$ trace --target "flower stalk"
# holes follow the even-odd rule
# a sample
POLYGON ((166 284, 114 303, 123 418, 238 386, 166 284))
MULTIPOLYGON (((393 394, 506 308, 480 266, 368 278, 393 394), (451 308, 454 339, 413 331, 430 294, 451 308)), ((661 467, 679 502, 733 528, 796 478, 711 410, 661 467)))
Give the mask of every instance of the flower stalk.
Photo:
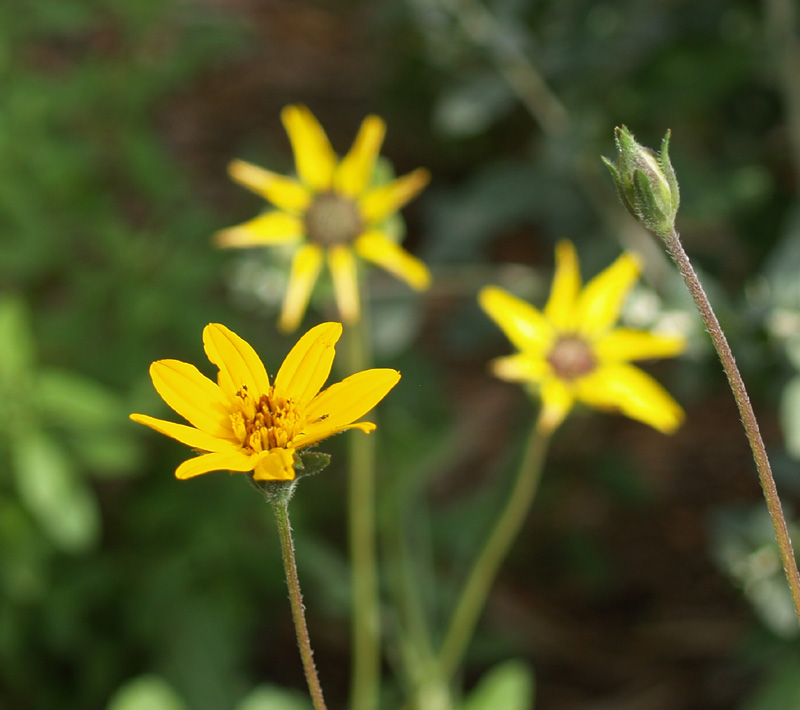
POLYGON ((438 655, 438 671, 444 679, 450 678, 460 665, 472 637, 498 571, 520 531, 534 501, 539 485, 544 461, 549 444, 551 432, 537 420, 529 435, 522 461, 509 497, 478 557, 463 588, 438 655))
POLYGON ((783 566, 794 604, 797 617, 800 622, 800 576, 790 537, 765 446, 752 405, 729 344, 703 288, 675 229, 672 227, 659 235, 663 240, 670 256, 675 263, 700 313, 728 379, 754 459, 763 493, 772 522, 783 566))
MULTIPOLYGON (((326 710, 323 694, 313 658, 313 651, 311 647, 297 571, 292 534, 288 510, 289 495, 268 495, 267 498, 274 512, 280 540, 283 561, 296 635, 305 675, 313 704, 314 710, 326 710)), ((284 483, 271 485, 284 487, 284 483)))

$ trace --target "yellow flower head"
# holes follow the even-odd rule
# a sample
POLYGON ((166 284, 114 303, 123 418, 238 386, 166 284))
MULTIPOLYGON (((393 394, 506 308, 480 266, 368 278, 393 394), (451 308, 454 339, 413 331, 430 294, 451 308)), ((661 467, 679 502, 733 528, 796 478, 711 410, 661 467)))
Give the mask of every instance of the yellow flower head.
POLYGON ((385 269, 419 291, 428 287, 431 275, 423 262, 406 252, 381 229, 381 224, 419 193, 429 181, 428 171, 418 169, 385 185, 372 186, 372 177, 386 129, 383 119, 369 115, 363 122, 351 149, 343 159, 338 160, 321 125, 305 106, 291 105, 283 109, 281 117, 294 151, 297 178, 286 177, 242 161, 233 161, 228 168, 231 178, 264 198, 276 208, 241 225, 217 232, 216 243, 223 247, 246 247, 297 244, 279 324, 285 330, 294 330, 301 321, 325 256, 332 275, 337 306, 344 321, 353 322, 360 318, 356 255, 385 269))
POLYGON ((618 411, 666 433, 673 433, 682 422, 684 414, 680 406, 654 379, 629 362, 636 360, 676 356, 686 348, 683 336, 666 335, 615 327, 625 298, 638 277, 640 267, 636 256, 626 253, 582 288, 577 254, 571 242, 564 241, 557 244, 555 276, 549 299, 543 312, 497 287, 485 287, 479 295, 480 305, 521 352, 492 361, 492 372, 501 379, 529 384, 538 388, 542 402, 541 430, 552 431, 558 427, 577 401, 602 410, 618 411))
POLYGON ((309 330, 289 352, 271 386, 265 367, 251 346, 223 325, 210 323, 203 331, 205 354, 218 369, 217 384, 205 377, 192 365, 176 360, 159 360, 150 365, 150 374, 155 388, 167 404, 193 426, 188 426, 133 413, 130 417, 203 453, 186 461, 175 470, 180 480, 217 470, 243 472, 252 471, 256 480, 286 481, 295 479, 294 452, 347 429, 355 428, 369 434, 376 427, 370 422, 352 423, 373 408, 399 381, 400 373, 391 369, 372 369, 357 373, 319 393, 329 375, 342 328, 340 323, 324 323, 309 330))

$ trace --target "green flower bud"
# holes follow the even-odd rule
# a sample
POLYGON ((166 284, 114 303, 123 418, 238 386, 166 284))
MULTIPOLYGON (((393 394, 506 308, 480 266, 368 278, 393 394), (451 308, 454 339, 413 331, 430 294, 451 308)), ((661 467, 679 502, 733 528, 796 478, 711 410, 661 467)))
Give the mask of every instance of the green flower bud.
POLYGON ((628 210, 648 229, 658 234, 665 234, 673 229, 679 205, 679 189, 675 173, 668 155, 670 132, 665 133, 659 154, 637 143, 626 126, 615 128, 615 141, 618 152, 616 165, 605 158, 601 158, 611 172, 620 198, 628 210))

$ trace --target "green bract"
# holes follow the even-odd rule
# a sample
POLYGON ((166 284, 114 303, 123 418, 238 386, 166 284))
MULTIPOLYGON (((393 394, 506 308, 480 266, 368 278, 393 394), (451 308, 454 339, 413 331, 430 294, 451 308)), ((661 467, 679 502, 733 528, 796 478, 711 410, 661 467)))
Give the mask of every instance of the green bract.
POLYGON ((674 224, 679 205, 679 189, 675 173, 668 155, 670 132, 665 133, 659 154, 637 143, 626 126, 615 128, 615 141, 618 152, 616 165, 605 158, 601 158, 611 172, 621 200, 626 207, 645 227, 658 234, 663 234, 674 228, 674 224))

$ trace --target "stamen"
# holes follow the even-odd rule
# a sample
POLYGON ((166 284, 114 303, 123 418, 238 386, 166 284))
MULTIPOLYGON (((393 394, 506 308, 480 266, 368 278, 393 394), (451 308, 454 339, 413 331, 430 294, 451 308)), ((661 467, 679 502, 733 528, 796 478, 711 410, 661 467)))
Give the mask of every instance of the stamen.
POLYGON ((571 381, 588 374, 596 368, 596 359, 589 345, 581 337, 574 335, 567 335, 559 338, 546 358, 558 377, 563 380, 571 381))
POLYGON ((322 246, 330 246, 350 243, 362 233, 364 226, 356 204, 352 201, 333 192, 326 192, 316 196, 307 211, 305 217, 305 225, 308 236, 311 241, 322 246))

